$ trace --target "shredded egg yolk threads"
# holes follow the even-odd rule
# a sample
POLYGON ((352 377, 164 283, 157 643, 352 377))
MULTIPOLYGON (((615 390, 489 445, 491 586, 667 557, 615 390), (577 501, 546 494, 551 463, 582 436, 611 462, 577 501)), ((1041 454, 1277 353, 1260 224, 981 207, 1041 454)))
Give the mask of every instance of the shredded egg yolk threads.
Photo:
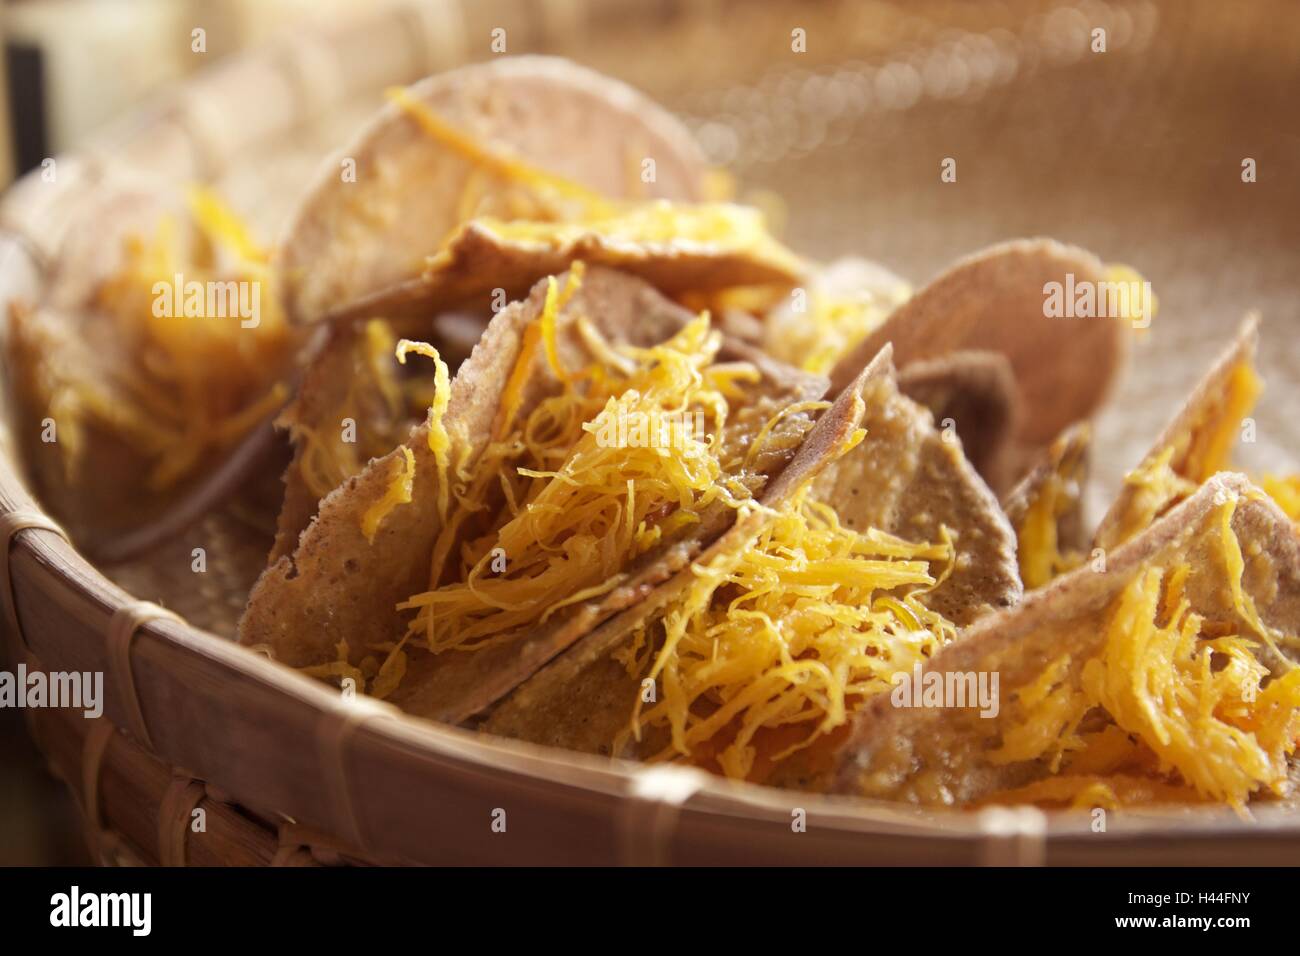
MULTIPOLYGON (((1167 576, 1163 568, 1147 568, 1127 587, 1114 613, 1101 659, 1087 662, 1082 675, 1086 696, 1100 704, 1121 728, 1138 736, 1158 757, 1162 765, 1175 769, 1198 792, 1242 810, 1250 794, 1261 786, 1280 787, 1287 776, 1285 758, 1276 761, 1262 741, 1277 744, 1279 708, 1259 712, 1251 705, 1265 695, 1260 686, 1268 671, 1251 654, 1252 642, 1238 636, 1202 639, 1202 619, 1191 611, 1181 591, 1187 568, 1181 565, 1167 576), (1162 604, 1172 606, 1166 625, 1157 624, 1162 604)), ((1300 703, 1300 685, 1291 680, 1290 711, 1294 729, 1294 707, 1300 703)), ((1279 695, 1275 687, 1269 698, 1279 695)))
MULTIPOLYGON (((741 547, 693 569, 697 581, 665 614, 662 625, 663 640, 646 675, 660 686, 659 700, 646 708, 638 697, 630 728, 614 743, 617 749, 650 730, 668 731, 671 743, 655 759, 711 761, 728 777, 747 779, 754 768, 760 736, 773 730, 798 731, 792 744, 764 758, 775 764, 840 726, 864 700, 891 687, 892 676, 926 660, 955 636, 955 626, 923 604, 924 593, 944 577, 934 569, 950 567, 954 553, 951 540, 917 545, 876 530, 858 533, 842 526, 833 507, 811 500, 806 487, 781 509, 767 514, 761 530, 741 547)), ((642 673, 642 647, 636 646, 623 657, 631 672, 642 673)))
POLYGON ((494 439, 467 474, 456 470, 457 485, 447 520, 433 549, 429 589, 398 606, 415 612, 406 636, 422 635, 433 652, 478 650, 510 639, 523 628, 540 623, 565 606, 606 593, 620 583, 629 560, 697 523, 703 510, 719 503, 735 507, 748 496, 743 486, 724 472, 720 459, 721 437, 736 383, 756 376, 752 366, 714 362, 722 339, 703 314, 664 343, 650 348, 614 347, 602 341, 591 323, 578 319, 580 334, 596 359, 582 369, 563 368, 556 333, 557 312, 573 293, 551 280, 542 315, 526 335, 515 370, 528 368, 542 354, 562 387, 524 416, 514 395, 520 383, 508 383, 494 439))
POLYGON ((1179 473, 1171 464, 1176 449, 1168 447, 1125 476, 1125 482, 1133 491, 1133 498, 1121 516, 1120 521, 1098 539, 1098 546, 1108 550, 1116 548, 1148 527, 1165 511, 1194 492, 1197 485, 1179 473))
MULTIPOLYGON (((1244 815, 1249 796, 1263 788, 1281 795, 1287 784, 1288 760, 1300 735, 1300 669, 1292 668, 1274 679, 1253 653, 1258 643, 1241 635, 1207 636, 1203 617, 1191 611, 1185 590, 1191 567, 1181 563, 1169 568, 1150 566, 1139 572, 1124 590, 1111 610, 1102 651, 1085 662, 1076 681, 1067 680, 1069 655, 1057 660, 1036 682, 1020 693, 1013 724, 1005 733, 995 763, 1046 758, 1076 786, 1110 782, 1105 773, 1120 769, 1145 771, 1149 776, 1147 790, 1126 784, 1114 789, 1133 798, 1211 800, 1226 803, 1244 815), (1077 733, 1084 715, 1100 707, 1113 723, 1100 732, 1077 733)), ((1223 505, 1220 536, 1228 589, 1237 615, 1271 645, 1274 638, 1240 584, 1244 568, 1240 545, 1230 524, 1236 502, 1223 505)), ((999 799, 1059 799, 1069 785, 1043 785, 999 795, 999 799)))
POLYGON ((473 167, 462 194, 456 218, 458 222, 427 266, 437 268, 455 236, 471 221, 506 241, 557 247, 592 233, 606 237, 614 244, 707 243, 738 252, 744 252, 796 274, 804 271, 805 263, 770 235, 762 210, 728 202, 681 203, 658 200, 613 200, 580 184, 488 147, 441 117, 405 89, 390 89, 387 97, 413 120, 427 136, 465 158, 473 167), (483 187, 484 176, 513 188, 489 193, 483 187))
MULTIPOLYGON (((751 207, 725 203, 688 204, 657 200, 644 200, 636 203, 624 203, 608 214, 561 222, 520 220, 508 221, 485 217, 474 220, 475 225, 494 234, 504 241, 561 249, 587 235, 599 235, 614 245, 709 245, 752 256, 793 274, 803 271, 804 263, 769 234, 762 211, 751 207)), ((431 269, 440 263, 436 255, 430 262, 431 269)))
MULTIPOLYGON (((564 218, 606 216, 614 210, 614 204, 597 192, 569 179, 538 168, 518 158, 504 155, 485 146, 472 136, 448 122, 404 88, 397 87, 387 90, 387 98, 415 122, 427 136, 462 156, 481 171, 502 181, 522 186, 532 195, 527 199, 519 199, 512 210, 522 218, 553 219, 568 211, 564 218)), ((462 197, 462 221, 473 217, 480 184, 472 175, 462 197)))
POLYGON ((911 296, 911 286, 899 283, 879 292, 865 292, 854 298, 825 295, 812 290, 806 291, 809 301, 807 310, 780 316, 770 316, 765 324, 765 349, 778 359, 817 374, 826 373, 881 325, 895 309, 911 296))
POLYGON ((188 192, 189 216, 196 234, 192 242, 182 242, 174 219, 164 217, 153 239, 129 238, 122 268, 99 289, 97 303, 113 317, 137 359, 129 368, 113 370, 111 408, 102 401, 86 402, 80 410, 97 418, 135 446, 154 465, 147 482, 155 490, 166 490, 191 475, 207 454, 229 446, 287 400, 287 387, 276 381, 294 344, 272 288, 269 251, 258 244, 237 217, 211 191, 195 186, 188 192), (190 315, 190 291, 195 282, 206 290, 204 311, 219 286, 228 310, 257 304, 257 325, 245 327, 243 315, 190 315), (159 286, 173 287, 177 276, 183 277, 185 289, 173 289, 171 308, 159 308, 159 286))
POLYGON ((1043 587, 1061 574, 1080 564, 1081 555, 1062 553, 1059 538, 1059 514, 1071 504, 1066 486, 1068 482, 1062 476, 1053 474, 1049 478, 1037 496, 1031 503, 1020 526, 1016 528, 1018 542, 1018 563, 1025 590, 1033 590, 1043 587))
POLYGON ((395 460, 396 466, 389 486, 383 498, 371 506, 363 515, 361 527, 368 543, 372 543, 381 523, 399 505, 411 503, 415 473, 415 460, 412 450, 404 446, 401 449, 403 458, 395 460))
POLYGON ((412 352, 432 360, 435 364, 434 396, 428 412, 428 448, 434 456, 438 474, 438 509, 441 520, 446 521, 450 494, 450 438, 443 420, 450 401, 450 373, 437 350, 427 343, 403 339, 398 344, 395 351, 398 362, 404 365, 408 354, 412 352))

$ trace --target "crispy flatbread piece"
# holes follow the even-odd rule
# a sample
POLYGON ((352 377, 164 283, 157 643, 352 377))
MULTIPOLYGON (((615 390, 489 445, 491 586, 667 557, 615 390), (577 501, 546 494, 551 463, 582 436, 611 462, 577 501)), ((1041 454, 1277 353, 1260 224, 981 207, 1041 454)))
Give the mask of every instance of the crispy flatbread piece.
MULTIPOLYGON (((436 506, 437 464, 428 442, 428 422, 416 428, 405 443, 376 461, 321 500, 318 517, 303 535, 295 552, 270 566, 254 590, 240 632, 244 643, 269 643, 280 660, 295 667, 316 664, 334 658, 334 648, 343 640, 358 658, 365 646, 399 637, 403 629, 395 604, 426 588, 429 556, 440 525, 436 506), (372 545, 361 532, 361 517, 385 496, 404 447, 410 449, 416 462, 412 501, 380 527, 372 545)), ((520 354, 524 329, 540 317, 546 291, 543 283, 528 299, 509 305, 492 320, 475 350, 452 382, 449 403, 443 421, 452 445, 450 460, 472 464, 489 440, 505 386, 520 354)), ((588 315, 610 340, 648 346, 668 337, 681 327, 687 315, 634 280, 592 269, 562 316, 588 315)), ((524 401, 533 405, 557 386, 539 354, 530 370, 524 401)), ((568 322, 559 345, 571 357, 583 354, 568 322)))
POLYGON ((956 263, 896 309, 854 352, 845 357, 831 374, 833 388, 842 387, 886 342, 893 343, 898 367, 958 350, 990 350, 1006 355, 1014 371, 1024 413, 1019 438, 1029 446, 1044 446, 1071 423, 1090 418, 1106 398, 1127 353, 1127 335, 1120 319, 1048 317, 1045 313, 1047 283, 1097 283, 1107 278, 1105 266, 1089 252, 1045 239, 1017 240, 988 248, 956 263))
POLYGON ((1126 477, 1125 483, 1094 534, 1094 546, 1110 550, 1147 527, 1153 520, 1218 471, 1227 468, 1244 417, 1248 415, 1262 387, 1253 367, 1258 343, 1258 316, 1250 315, 1243 322, 1236 337, 1197 384, 1185 404, 1164 429, 1137 469, 1126 477))
MULTIPOLYGON (((290 223, 277 263, 285 284, 284 297, 291 319, 315 322, 332 309, 412 277, 461 223, 477 214, 513 218, 512 196, 519 190, 509 177, 486 171, 468 155, 431 136, 396 104, 387 104, 339 154, 326 163, 290 223), (355 182, 342 182, 341 163, 354 163, 355 182)), ((561 59, 528 55, 465 67, 421 81, 407 92, 475 143, 612 198, 661 198, 692 201, 701 198, 706 166, 697 144, 675 119, 630 87, 561 59), (642 183, 640 173, 643 158, 655 159, 655 182, 642 183)))
MULTIPOLYGON (((418 655, 410 662, 407 677, 389 699, 408 712, 452 723, 462 723, 483 712, 610 616, 647 600, 664 582, 684 569, 713 541, 735 524, 736 512, 728 506, 719 503, 704 511, 692 533, 643 554, 625 570, 626 579, 605 596, 573 605, 524 637, 468 654, 418 655)), ((798 372, 741 343, 727 343, 719 353, 718 360, 750 362, 761 373, 758 382, 745 386, 742 400, 736 402, 723 432, 724 462, 742 459, 765 424, 790 406, 820 399, 826 388, 826 379, 798 372)), ((812 427, 812 413, 798 412, 784 416, 770 437, 778 438, 756 454, 740 480, 758 497, 770 481, 777 489, 790 487, 785 474, 808 444, 796 445, 799 451, 790 451, 789 436, 800 437, 812 427)), ((634 287, 655 294, 639 283, 634 287)), ((637 281, 620 276, 623 282, 637 281)))
POLYGON ((284 474, 284 498, 269 564, 291 554, 325 494, 359 471, 370 458, 390 453, 428 411, 427 389, 414 389, 403 375, 394 353, 398 337, 432 341, 453 373, 472 348, 446 341, 427 320, 396 325, 379 320, 364 324, 344 324, 328 329, 325 340, 304 368, 294 400, 281 412, 276 424, 289 432, 294 455, 284 474))
POLYGON ((826 468, 813 483, 814 497, 835 507, 844 525, 859 531, 875 528, 912 541, 939 541, 945 528, 954 533, 957 558, 947 579, 927 595, 926 604, 961 627, 985 614, 1011 606, 1019 600, 1022 590, 1016 564, 1014 535, 993 494, 964 457, 961 441, 936 429, 930 414, 900 393, 894 375, 879 374, 864 383, 866 437, 860 444, 826 468))
MULTIPOLYGON (((437 469, 425 422, 392 454, 376 460, 322 501, 318 517, 302 536, 297 550, 268 569, 254 591, 241 628, 241 641, 271 646, 279 659, 297 667, 332 661, 341 641, 355 663, 373 646, 399 639, 406 621, 395 605, 428 588, 429 558, 440 524, 436 503, 437 469), (416 459, 412 500, 382 523, 372 545, 361 532, 361 519, 386 493, 403 447, 416 459)), ((412 713, 452 721, 462 721, 498 698, 605 617, 637 601, 690 560, 729 523, 731 514, 705 512, 698 528, 642 555, 617 587, 602 596, 567 607, 526 636, 472 653, 413 654, 405 678, 390 699, 412 713)), ((487 444, 506 384, 519 358, 524 330, 541 315, 547 289, 543 282, 527 300, 509 306, 493 319, 478 346, 452 382, 449 406, 442 419, 451 441, 450 460, 470 469, 487 444)), ((647 346, 663 342, 692 318, 636 278, 592 268, 557 317, 557 338, 564 367, 581 367, 587 355, 575 319, 586 316, 608 342, 647 346)), ((788 405, 819 398, 827 383, 757 356, 761 380, 743 388, 746 401, 733 411, 723 438, 724 446, 741 455, 764 422, 788 405)), ((521 415, 560 387, 543 355, 537 355, 522 388, 521 415)), ((764 475, 777 474, 793 454, 774 449, 753 459, 755 491, 761 491, 764 475)), ((798 430, 812 426, 809 414, 789 414, 782 427, 798 430)))
POLYGON ((213 512, 247 510, 241 495, 284 467, 269 421, 287 394, 280 383, 290 375, 298 335, 286 329, 267 297, 239 300, 235 286, 261 274, 263 252, 238 215, 202 188, 165 189, 136 175, 115 176, 69 212, 56 255, 51 258, 39 308, 18 307, 5 347, 16 386, 21 439, 35 438, 25 462, 34 490, 87 554, 104 566, 150 557, 213 512), (207 280, 207 298, 172 290, 178 272, 197 286, 207 280), (41 438, 48 418, 58 433, 41 438), (164 297, 155 279, 168 286, 164 297))
MULTIPOLYGON (((77 409, 84 400, 72 385, 85 377, 85 369, 109 368, 118 355, 100 352, 83 336, 79 317, 57 308, 33 309, 15 304, 10 309, 6 348, 15 406, 13 427, 21 444, 23 463, 33 490, 43 503, 83 545, 100 534, 122 534, 137 522, 148 520, 157 506, 156 497, 126 493, 144 482, 144 466, 138 453, 120 436, 90 420, 83 423, 81 415, 65 415, 63 408, 77 409), (83 483, 77 475, 92 463, 96 480, 83 483), (53 435, 56 441, 44 441, 42 432, 53 435), (51 434, 46 422, 54 424, 51 434)), ((112 348, 111 336, 105 336, 104 347, 112 348)), ((99 389, 107 402, 108 390, 99 389)))
MULTIPOLYGON (((276 422, 277 427, 289 429, 303 425, 318 428, 326 425, 326 419, 346 403, 351 377, 355 374, 354 359, 361 333, 359 328, 349 326, 331 330, 327 340, 305 369, 295 398, 281 413, 276 422)), ((283 502, 277 520, 276 537, 267 563, 272 564, 293 553, 299 537, 314 517, 321 495, 311 488, 303 473, 304 460, 310 452, 307 441, 290 433, 294 454, 283 478, 285 488, 283 502)))
MULTIPOLYGON (((987 489, 961 456, 960 445, 940 438, 925 411, 898 393, 887 346, 823 415, 794 462, 768 490, 763 503, 775 508, 784 503, 802 483, 812 481, 824 500, 836 506, 846 524, 865 529, 871 519, 879 529, 903 536, 937 534, 941 522, 956 531, 958 558, 950 580, 927 596, 942 612, 964 622, 990 607, 1006 607, 1020 597, 1011 532, 987 489), (845 435, 860 424, 868 431, 864 441, 842 458, 832 460, 845 435), (880 496, 878 507, 863 507, 856 502, 880 496), (859 395, 864 403, 860 419, 853 408, 859 395)), ((691 585, 695 575, 688 567, 636 606, 604 624, 523 685, 493 711, 482 727, 486 732, 582 751, 609 754, 614 738, 627 725, 642 682, 614 655, 691 585)), ((695 563, 705 564, 714 557, 745 546, 763 523, 761 515, 740 521, 695 563)), ((820 741, 781 767, 781 785, 798 785, 813 761, 829 764, 820 741)), ((616 756, 644 756, 662 749, 664 740, 647 738, 634 752, 616 756)), ((779 743, 765 748, 770 754, 782 749, 779 743)), ((825 738, 830 748, 837 737, 825 738)))
MULTIPOLYGON (((680 234, 657 236, 622 230, 618 221, 552 226, 537 223, 534 236, 521 237, 487 222, 473 221, 457 232, 448 245, 421 272, 354 301, 341 303, 327 312, 325 321, 340 322, 377 314, 392 317, 427 314, 434 309, 476 300, 499 288, 510 298, 527 289, 540 278, 566 270, 575 260, 610 267, 642 278, 667 294, 700 293, 735 287, 782 286, 795 282, 803 267, 799 259, 764 233, 759 212, 736 206, 722 206, 715 217, 707 211, 700 213, 735 226, 705 238, 690 238, 687 223, 680 234)), ((682 211, 682 217, 697 213, 682 211)))
MULTIPOLYGON (((98 291, 104 282, 119 272, 127 262, 126 245, 131 238, 154 236, 165 216, 180 220, 184 218, 183 197, 174 192, 160 189, 158 183, 131 174, 80 197, 56 255, 51 258, 48 286, 42 305, 83 315, 94 307, 98 291)), ((174 240, 184 249, 190 236, 180 229, 174 240)))
MULTIPOLYGON (((522 685, 496 707, 480 727, 488 733, 586 752, 609 754, 615 735, 627 725, 641 682, 613 653, 628 643, 636 629, 648 626, 664 609, 688 590, 696 577, 690 567, 684 567, 644 599, 601 625, 522 685)), ((825 468, 849 435, 862 422, 865 406, 855 401, 877 378, 893 374, 887 348, 818 419, 789 466, 773 481, 761 497, 762 505, 778 509, 802 486, 825 468)), ((764 522, 761 513, 742 517, 700 555, 694 563, 704 565, 717 556, 745 546, 764 522)))
POLYGON ((1015 700, 1024 693, 1040 699, 1051 687, 1040 686, 1049 667, 1069 656, 1052 686, 1078 680, 1081 668, 1103 648, 1117 597, 1145 568, 1188 566, 1182 593, 1216 633, 1253 635, 1253 628, 1234 605, 1224 552, 1225 519, 1246 557, 1240 585, 1265 625, 1294 636, 1300 628, 1300 542, 1295 529, 1277 507, 1242 476, 1225 473, 1212 478, 1198 492, 1112 554, 1105 572, 1083 567, 1028 595, 1019 607, 980 620, 934 657, 924 674, 942 675, 947 684, 971 674, 998 675, 998 714, 981 718, 979 706, 896 706, 891 695, 880 695, 859 713, 836 774, 834 791, 932 805, 963 805, 1050 775, 1046 759, 999 762, 994 758, 1016 713, 1015 700))
POLYGON ((279 475, 288 457, 266 425, 258 430, 259 447, 247 441, 192 479, 163 494, 150 491, 146 484, 152 463, 135 444, 154 437, 127 435, 110 424, 120 405, 110 377, 133 362, 109 317, 95 313, 72 313, 52 307, 30 310, 14 305, 8 327, 8 367, 15 402, 11 427, 31 491, 105 574, 138 598, 164 604, 198 627, 229 636, 250 587, 263 567, 279 502, 279 475), (196 547, 206 556, 206 574, 196 576, 190 573, 196 547), (145 547, 134 546, 150 527, 169 532, 145 547), (171 508, 180 495, 191 495, 192 505, 184 510, 171 508), (167 514, 176 518, 170 525, 159 525, 167 514))
POLYGON ((983 351, 959 351, 937 358, 917 361, 899 371, 897 384, 904 394, 930 410, 937 426, 942 430, 955 429, 967 459, 995 494, 1005 494, 1013 465, 1011 452, 1022 414, 1013 370, 1008 359, 1000 353, 983 351))

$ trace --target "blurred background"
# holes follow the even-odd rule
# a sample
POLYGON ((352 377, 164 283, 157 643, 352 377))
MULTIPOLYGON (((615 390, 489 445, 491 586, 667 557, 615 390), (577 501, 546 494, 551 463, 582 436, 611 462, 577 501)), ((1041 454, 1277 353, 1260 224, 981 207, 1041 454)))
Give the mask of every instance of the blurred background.
MULTIPOLYGON (((76 175, 96 176, 121 165, 166 189, 184 177, 208 179, 270 240, 309 172, 379 104, 382 87, 447 65, 493 57, 492 31, 504 28, 508 53, 547 52, 565 55, 641 87, 684 118, 714 162, 735 178, 740 197, 763 206, 789 245, 813 257, 866 254, 918 284, 959 256, 1008 237, 1046 234, 1093 249, 1104 259, 1133 265, 1153 282, 1162 311, 1137 346, 1136 366, 1098 427, 1103 443, 1091 494, 1094 514, 1247 309, 1263 312, 1263 372, 1270 387, 1258 416, 1258 442, 1243 449, 1244 466, 1280 470, 1300 465, 1300 419, 1289 412, 1300 370, 1300 119, 1300 4, 1290 0, 897 0, 5 0, 0 21, 5 60, 0 105, 0 180, 7 184, 51 157, 82 156, 76 175), (267 47, 275 69, 242 71, 238 83, 217 80, 267 47), (941 162, 956 160, 957 182, 940 181, 941 162), (280 105, 295 123, 270 122, 280 105), (1254 182, 1242 181, 1245 161, 1253 160, 1254 182)), ((76 809, 46 772, 14 711, 0 711, 0 863, 83 862, 76 809)), ((37 202, 0 224, 39 250, 56 249, 74 215, 54 222, 37 202)))

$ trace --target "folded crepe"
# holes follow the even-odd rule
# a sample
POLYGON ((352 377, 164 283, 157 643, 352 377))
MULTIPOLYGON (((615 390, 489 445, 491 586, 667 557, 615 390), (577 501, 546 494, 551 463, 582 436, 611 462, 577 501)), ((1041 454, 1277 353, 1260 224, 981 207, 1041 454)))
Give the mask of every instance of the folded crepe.
POLYGON ((1015 603, 1020 595, 1011 531, 991 495, 952 441, 937 432, 926 412, 898 392, 887 346, 824 413, 791 466, 764 492, 759 510, 742 518, 698 559, 633 607, 601 626, 515 691, 481 725, 486 732, 579 750, 637 759, 687 761, 737 778, 815 789, 824 786, 849 713, 888 686, 888 675, 928 656, 953 637, 957 627, 1015 603))
MULTIPOLYGON (((812 270, 798 287, 760 316, 742 324, 744 313, 734 309, 723 313, 736 329, 743 329, 770 354, 787 363, 817 373, 827 373, 851 352, 859 359, 869 358, 857 347, 912 296, 909 284, 880 264, 859 257, 844 257, 812 270)), ((1005 493, 1018 466, 1014 440, 1022 414, 1014 370, 1006 356, 994 351, 960 350, 912 362, 900 370, 899 384, 905 394, 930 409, 941 428, 961 439, 966 456, 996 493, 1005 493)))
MULTIPOLYGON (((1091 537, 1094 553, 1106 553, 1147 528, 1158 517, 1189 496, 1208 478, 1230 467, 1234 442, 1263 388, 1253 364, 1258 340, 1258 319, 1252 315, 1243 322, 1235 338, 1203 376, 1137 467, 1128 473, 1117 496, 1091 537)), ((1087 545, 1083 531, 1081 487, 1086 475, 1091 429, 1084 422, 1066 431, 1042 456, 1039 463, 1004 501, 1004 508, 1017 532, 1022 578, 1029 589, 1037 588, 1084 561, 1087 545)), ((1267 484, 1285 500, 1286 479, 1271 479, 1267 484)))
MULTIPOLYGON (((55 266, 42 303, 14 306, 4 349, 14 376, 25 461, 34 490, 84 549, 108 560, 119 545, 225 470, 231 457, 251 457, 240 443, 256 434, 256 450, 264 460, 273 442, 258 427, 285 403, 297 337, 276 305, 268 253, 231 210, 206 189, 192 188, 183 196, 122 189, 87 204, 55 266)), ((202 496, 203 506, 190 509, 191 521, 240 489, 227 487, 224 494, 202 496)))
POLYGON ((1067 318, 1052 316, 1047 305, 1053 283, 1063 288, 1091 289, 1100 296, 1107 282, 1131 283, 1130 270, 1108 268, 1089 252, 1045 239, 1007 241, 959 261, 890 313, 831 371, 832 388, 842 388, 885 343, 893 343, 898 368, 905 370, 915 361, 934 359, 952 352, 973 350, 1000 353, 1010 362, 1022 410, 1013 438, 1019 455, 1007 481, 1017 480, 1064 428, 1092 417, 1107 397, 1128 353, 1125 321, 1146 321, 1140 300, 1125 296, 1113 316, 1067 318), (1069 348, 1061 347, 1068 336, 1069 348))
POLYGON ((1113 549, 1150 525, 1157 517, 1187 497, 1212 475, 1227 468, 1244 420, 1254 406, 1264 386, 1253 366, 1258 343, 1258 316, 1246 317, 1236 336, 1193 389, 1187 401, 1168 424, 1137 468, 1127 475, 1122 488, 1094 533, 1094 548, 1113 549))
POLYGON ((1300 719, 1300 684, 1294 669, 1300 613, 1295 594, 1297 537, 1285 514, 1245 477, 1226 473, 1235 439, 1262 388, 1253 367, 1258 323, 1252 316, 1202 379, 1132 474, 1095 534, 1093 552, 1085 554, 1078 494, 1090 438, 1086 424, 1067 430, 1004 504, 1018 535, 1021 572, 1030 594, 1021 606, 978 623, 905 684, 907 692, 864 710, 837 774, 836 790, 937 805, 1031 802, 1047 806, 1108 807, 1177 802, 1224 802, 1242 811, 1250 800, 1286 795, 1300 719), (980 686, 993 696, 975 703, 980 686))
POLYGON ((1249 800, 1284 795, 1300 725, 1300 670, 1293 665, 1300 628, 1300 538, 1283 512, 1243 476, 1223 472, 1109 555, 1104 566, 1087 564, 1026 597, 1020 606, 977 622, 892 695, 881 695, 860 713, 835 773, 834 791, 939 806, 999 802, 1092 807, 1174 801, 1226 803, 1243 812, 1249 800), (977 686, 994 692, 977 703, 977 686))
POLYGON ((794 281, 803 263, 766 234, 759 211, 725 203, 702 203, 707 171, 697 145, 675 119, 629 87, 560 59, 530 56, 471 66, 441 74, 391 96, 392 102, 326 167, 296 213, 278 258, 290 317, 299 322, 430 315, 439 309, 492 297, 516 298, 543 276, 560 273, 574 261, 613 266, 645 277, 662 290, 675 293, 794 281), (355 182, 340 177, 340 164, 354 163, 355 182))
POLYGON ((358 474, 368 461, 391 452, 425 416, 437 392, 434 369, 415 371, 398 354, 399 338, 433 343, 452 374, 469 354, 452 336, 439 334, 446 324, 423 321, 398 324, 375 318, 364 323, 342 324, 329 329, 324 342, 303 370, 294 399, 279 415, 275 424, 288 432, 293 456, 283 475, 284 494, 269 564, 293 552, 302 533, 315 515, 319 501, 349 478, 358 474))
MULTIPOLYGON (((422 412, 412 388, 395 386, 396 358, 379 343, 385 323, 439 327, 452 316, 445 309, 469 303, 498 309, 543 277, 584 259, 617 261, 624 269, 644 268, 664 286, 684 290, 725 281, 773 278, 743 246, 764 235, 756 211, 725 205, 695 206, 657 201, 699 199, 707 171, 689 134, 670 116, 624 85, 555 58, 524 57, 452 71, 391 95, 393 101, 326 168, 293 217, 276 260, 290 314, 296 321, 333 320, 327 344, 310 363, 294 403, 278 420, 290 433, 294 449, 272 562, 290 552, 324 496, 369 459, 392 451, 422 412), (367 319, 366 332, 348 328, 343 319, 367 319), (642 177, 641 160, 653 159, 653 176, 642 177), (349 162, 358 174, 350 180, 336 167, 349 162)), ((445 360, 449 338, 441 334, 432 344, 445 360)))
POLYGON ((1014 442, 1023 413, 1012 367, 1008 359, 1000 353, 973 350, 952 352, 937 358, 914 361, 898 373, 899 387, 907 396, 930 410, 937 426, 947 435, 960 439, 965 456, 996 495, 1005 492, 1017 467, 1014 442))
POLYGON ((606 212, 589 213, 579 222, 509 222, 478 218, 465 224, 417 273, 373 294, 337 306, 327 317, 336 322, 374 314, 399 316, 427 314, 430 308, 473 301, 498 288, 509 297, 527 288, 540 277, 563 270, 576 261, 615 268, 640 277, 667 294, 684 296, 742 287, 786 286, 797 280, 804 263, 768 235, 759 210, 727 203, 691 206, 657 201, 606 212))
MULTIPOLYGON (((699 554, 790 460, 818 410, 826 381, 780 365, 741 345, 724 345, 705 319, 683 311, 636 278, 594 268, 546 278, 529 296, 498 313, 457 375, 438 389, 427 419, 403 444, 327 495, 294 551, 268 569, 253 591, 239 632, 242 642, 269 647, 280 661, 326 674, 368 677, 369 690, 421 715, 458 722, 482 710, 604 619, 637 601, 699 554)), ((441 365, 435 350, 409 346, 441 365)))

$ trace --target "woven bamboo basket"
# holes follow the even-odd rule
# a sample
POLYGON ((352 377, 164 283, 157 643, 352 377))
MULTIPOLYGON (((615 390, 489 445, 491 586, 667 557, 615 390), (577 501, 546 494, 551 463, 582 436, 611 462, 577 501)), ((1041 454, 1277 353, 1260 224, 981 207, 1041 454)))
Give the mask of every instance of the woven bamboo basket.
MULTIPOLYGON (((918 281, 975 247, 1011 236, 1049 234, 1139 267, 1155 284, 1162 312, 1098 431, 1103 440, 1092 493, 1104 500, 1246 308, 1265 314, 1263 372, 1273 385, 1245 464, 1282 469, 1300 448, 1300 419, 1286 414, 1300 361, 1300 306, 1295 269, 1300 207, 1300 147, 1291 93, 1300 86, 1300 10, 1284 0, 1239 5, 1168 2, 838 3, 429 0, 371 7, 347 25, 298 29, 264 49, 206 71, 58 162, 55 182, 29 175, 0 204, 0 300, 33 302, 94 279, 95 254, 124 235, 147 202, 196 181, 211 182, 270 236, 307 175, 380 101, 381 88, 488 56, 492 28, 506 28, 509 51, 564 55, 640 86, 684 117, 715 161, 732 169, 756 201, 780 191, 786 241, 813 256, 863 253, 918 281), (1087 40, 1094 26, 1107 29, 1108 51, 1093 54, 1087 40), (957 158, 959 184, 940 184, 939 163, 957 158), (1257 159, 1258 183, 1241 183, 1243 158, 1257 159), (791 51, 792 29, 806 30, 806 53, 791 51)), ((1032 810, 939 813, 734 784, 690 769, 628 765, 496 740, 406 717, 385 705, 361 706, 230 641, 247 580, 195 584, 187 562, 192 535, 129 565, 99 568, 85 560, 29 491, 18 452, 21 422, 10 415, 0 462, 0 587, 4 588, 10 658, 44 670, 105 672, 106 716, 94 722, 63 710, 30 711, 32 735, 82 805, 92 849, 104 863, 222 864, 463 863, 1181 864, 1280 863, 1300 860, 1300 815, 1262 810, 1251 823, 1219 811, 1119 813, 1097 834, 1086 815, 1032 810)), ((217 555, 266 546, 270 539, 218 512, 197 526, 217 555)))

